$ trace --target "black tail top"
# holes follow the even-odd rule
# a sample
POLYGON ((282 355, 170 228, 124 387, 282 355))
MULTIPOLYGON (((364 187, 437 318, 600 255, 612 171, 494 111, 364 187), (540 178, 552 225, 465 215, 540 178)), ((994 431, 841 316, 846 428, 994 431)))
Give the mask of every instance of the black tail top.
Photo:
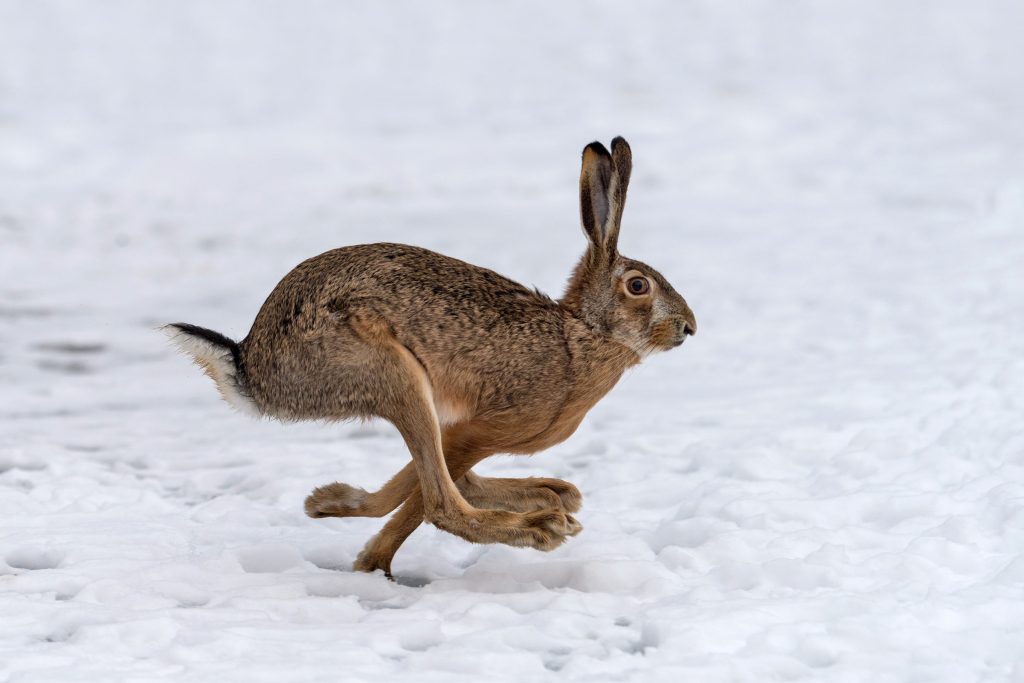
POLYGON ((240 371, 242 367, 241 352, 238 343, 218 332, 198 326, 186 323, 174 323, 167 326, 175 328, 185 334, 200 338, 214 345, 222 347, 230 352, 235 365, 240 371))

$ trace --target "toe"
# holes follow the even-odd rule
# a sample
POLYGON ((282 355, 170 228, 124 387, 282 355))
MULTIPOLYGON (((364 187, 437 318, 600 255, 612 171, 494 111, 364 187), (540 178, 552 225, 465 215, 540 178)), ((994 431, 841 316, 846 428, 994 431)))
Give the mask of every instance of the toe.
POLYGON ((534 542, 532 546, 540 550, 549 551, 559 546, 565 541, 567 536, 578 533, 578 523, 573 524, 569 522, 570 516, 559 510, 551 509, 533 513, 527 516, 529 524, 532 529, 534 542))
POLYGON ((307 497, 304 503, 304 507, 306 515, 312 518, 322 518, 328 516, 321 507, 320 501, 315 494, 307 497))
POLYGON ((390 563, 390 558, 384 557, 375 553, 369 553, 364 551, 360 553, 353 565, 353 570, 359 572, 374 573, 377 569, 382 570, 387 578, 392 579, 390 563))
POLYGON ((545 484, 546 488, 554 492, 559 498, 561 506, 569 512, 575 512, 580 509, 582 501, 582 496, 579 490, 571 483, 555 479, 545 484))

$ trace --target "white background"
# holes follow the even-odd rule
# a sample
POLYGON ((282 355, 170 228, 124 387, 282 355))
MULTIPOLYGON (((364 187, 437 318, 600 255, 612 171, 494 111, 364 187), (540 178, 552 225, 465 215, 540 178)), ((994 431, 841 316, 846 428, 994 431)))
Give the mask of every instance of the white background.
POLYGON ((475 681, 1024 681, 1024 52, 1024 5, 1013 0, 810 0, 579 2, 209 2, 0 0, 0 681, 475 681), (386 240, 422 245, 488 267, 557 296, 584 244, 576 206, 579 153, 585 143, 619 134, 634 146, 635 171, 620 244, 624 253, 659 267, 696 310, 700 334, 680 349, 648 359, 596 407, 574 438, 533 458, 496 458, 478 468, 487 475, 567 477, 584 491, 583 533, 553 553, 475 545, 423 526, 395 557, 396 583, 349 571, 354 556, 383 520, 309 520, 301 511, 308 490, 336 479, 374 489, 409 458, 391 426, 256 423, 231 412, 205 378, 152 327, 181 319, 242 338, 270 288, 298 261, 337 245, 386 240))

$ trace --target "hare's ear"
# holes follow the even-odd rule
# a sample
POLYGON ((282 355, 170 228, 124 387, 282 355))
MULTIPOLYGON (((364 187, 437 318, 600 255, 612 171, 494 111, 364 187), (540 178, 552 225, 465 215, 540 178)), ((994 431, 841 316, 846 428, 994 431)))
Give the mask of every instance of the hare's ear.
POLYGON ((627 142, 621 137, 616 137, 612 142, 612 154, 608 153, 605 147, 596 141, 584 148, 580 185, 581 213, 584 231, 594 247, 610 257, 617 255, 617 242, 632 166, 631 150, 627 142))
POLYGON ((622 218, 632 167, 632 158, 630 146, 623 137, 616 137, 611 142, 613 169, 613 175, 612 210, 615 240, 616 244, 622 218))
POLYGON ((615 245, 613 239, 609 249, 609 237, 613 237, 612 232, 613 217, 612 194, 613 170, 612 157, 604 146, 598 142, 592 142, 583 149, 582 166, 580 178, 580 207, 583 230, 590 242, 593 249, 607 253, 614 253, 615 245))

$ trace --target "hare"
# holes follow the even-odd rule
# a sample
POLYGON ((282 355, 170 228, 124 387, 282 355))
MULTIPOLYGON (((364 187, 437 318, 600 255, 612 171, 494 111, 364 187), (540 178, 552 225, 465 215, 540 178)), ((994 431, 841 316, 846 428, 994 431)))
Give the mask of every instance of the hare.
POLYGON ((260 310, 248 336, 237 343, 213 331, 183 323, 166 325, 167 334, 214 380, 223 397, 239 410, 283 420, 383 418, 397 427, 413 459, 376 493, 338 482, 314 490, 304 505, 310 517, 383 516, 403 506, 357 557, 355 570, 391 572, 392 557, 422 520, 474 543, 500 543, 551 551, 582 529, 572 514, 580 508, 581 494, 571 483, 547 478, 505 479, 479 477, 469 470, 481 460, 497 453, 532 454, 569 438, 587 413, 617 382, 624 371, 654 352, 675 348, 696 332, 695 316, 683 298, 654 268, 620 255, 616 247, 632 165, 630 146, 620 136, 612 141, 611 153, 598 141, 584 147, 579 188, 583 232, 590 243, 558 302, 491 271, 417 247, 384 243, 337 248, 301 263, 275 287, 260 310))

